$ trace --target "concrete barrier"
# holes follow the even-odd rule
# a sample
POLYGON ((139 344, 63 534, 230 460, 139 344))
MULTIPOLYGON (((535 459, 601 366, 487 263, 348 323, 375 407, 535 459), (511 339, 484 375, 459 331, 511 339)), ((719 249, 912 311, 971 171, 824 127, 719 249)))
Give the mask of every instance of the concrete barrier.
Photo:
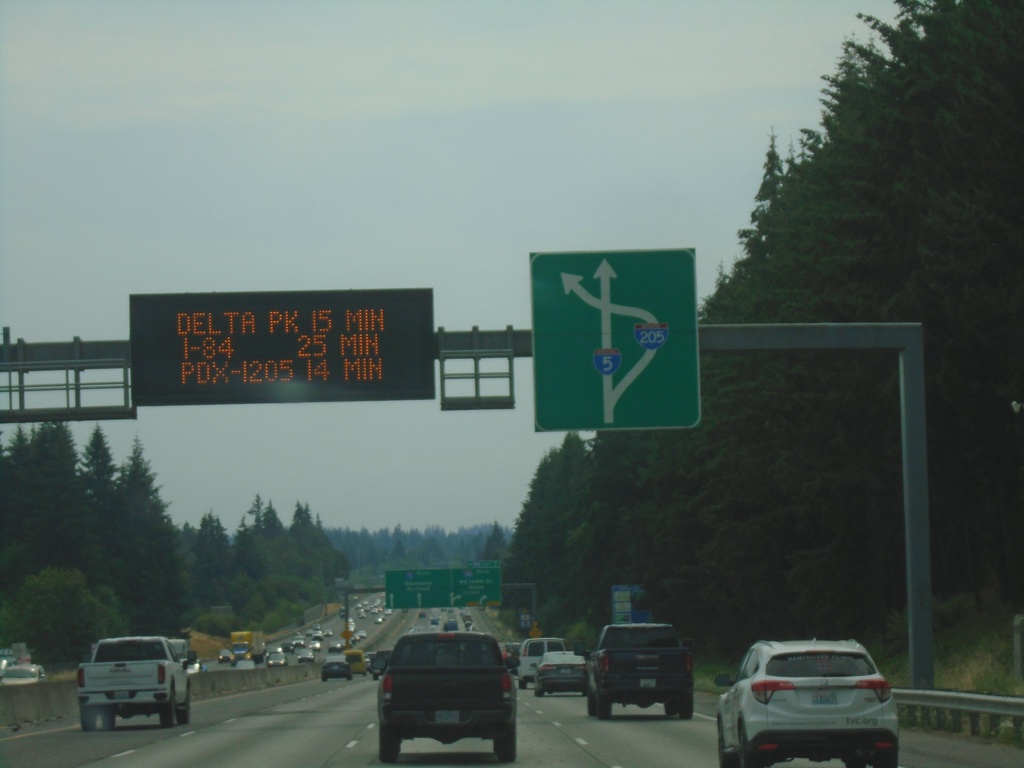
MULTIPOLYGON (((76 680, 21 685, 0 686, 0 726, 12 726, 25 723, 35 723, 66 719, 76 720, 79 716, 76 680)), ((195 674, 190 676, 193 700, 204 700, 224 695, 295 683, 318 678, 320 674, 320 664, 294 664, 284 667, 258 667, 252 670, 216 669, 195 674)))

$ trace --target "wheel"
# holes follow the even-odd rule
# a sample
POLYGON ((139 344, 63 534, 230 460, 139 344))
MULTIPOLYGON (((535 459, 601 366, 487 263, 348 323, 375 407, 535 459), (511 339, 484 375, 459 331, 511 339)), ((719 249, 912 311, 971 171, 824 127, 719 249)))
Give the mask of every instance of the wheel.
POLYGON ((898 764, 898 750, 895 749, 877 754, 876 755, 871 764, 873 768, 897 768, 898 764))
POLYGON ((493 746, 499 762, 507 763, 516 761, 517 744, 516 735, 516 729, 513 724, 506 732, 494 738, 493 746))
POLYGON ((175 707, 174 707, 173 701, 162 706, 159 713, 161 727, 166 728, 174 727, 175 721, 175 707))
POLYGON ((98 713, 96 707, 86 706, 80 706, 80 719, 81 727, 84 732, 91 732, 96 730, 97 719, 98 713))
POLYGON ((321 676, 321 681, 324 682, 326 682, 328 678, 324 675, 321 676))
POLYGON ((400 753, 401 742, 401 738, 393 728, 381 723, 379 730, 379 760, 383 763, 395 763, 400 753))
POLYGON ((587 713, 589 716, 593 716, 597 714, 596 704, 594 696, 589 694, 589 692, 584 692, 584 695, 587 696, 587 713))
POLYGON ((666 717, 671 718, 678 716, 678 702, 674 701, 669 701, 665 702, 664 706, 666 717))
POLYGON ((541 697, 544 695, 544 691, 539 687, 535 685, 534 692, 535 696, 537 697, 541 697))
POLYGON ((724 732, 721 720, 719 717, 717 724, 718 755, 720 768, 738 768, 738 755, 734 752, 727 752, 725 746, 724 732))
POLYGON ((743 725, 741 724, 739 730, 739 746, 738 744, 739 759, 738 768, 765 768, 766 764, 763 761, 761 756, 749 745, 743 725))
POLYGON ((694 714, 694 699, 692 691, 678 702, 678 714, 680 719, 691 720, 694 714))
POLYGON ((178 725, 186 725, 190 723, 191 705, 191 690, 189 686, 187 691, 184 705, 177 707, 175 712, 178 725))
POLYGON ((525 680, 521 678, 520 678, 518 682, 518 685, 520 690, 524 690, 527 688, 527 684, 525 680))
POLYGON ((596 709, 597 717, 602 720, 607 720, 611 718, 612 703, 608 698, 598 693, 596 696, 596 709))
POLYGON ((116 712, 115 707, 102 707, 100 710, 100 726, 105 730, 115 730, 116 712))

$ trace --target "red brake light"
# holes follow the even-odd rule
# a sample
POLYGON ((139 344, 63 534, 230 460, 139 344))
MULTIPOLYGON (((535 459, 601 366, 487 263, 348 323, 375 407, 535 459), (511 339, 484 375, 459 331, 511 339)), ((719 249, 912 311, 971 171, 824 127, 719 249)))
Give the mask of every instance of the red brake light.
POLYGON ((164 684, 166 681, 166 665, 162 664, 158 664, 158 674, 157 676, 158 680, 158 684, 164 684))
POLYGON ((795 686, 791 681, 783 680, 761 680, 751 684, 751 691, 756 700, 764 704, 768 704, 775 692, 783 690, 795 690, 795 686))
POLYGON ((855 684, 855 688, 860 689, 868 689, 873 690, 880 702, 888 701, 891 697, 892 691, 890 683, 883 677, 861 680, 855 684))
POLYGON ((393 680, 391 672, 385 672, 381 679, 381 690, 384 700, 389 701, 391 697, 393 686, 393 680))
POLYGON ((505 672, 502 677, 502 693, 503 699, 510 699, 513 693, 513 685, 511 673, 505 672))
POLYGON ((610 662, 611 660, 609 654, 604 654, 601 658, 602 669, 603 673, 608 673, 610 668, 610 662))
POLYGON ((78 686, 80 687, 84 687, 84 669, 79 668, 77 672, 78 686))

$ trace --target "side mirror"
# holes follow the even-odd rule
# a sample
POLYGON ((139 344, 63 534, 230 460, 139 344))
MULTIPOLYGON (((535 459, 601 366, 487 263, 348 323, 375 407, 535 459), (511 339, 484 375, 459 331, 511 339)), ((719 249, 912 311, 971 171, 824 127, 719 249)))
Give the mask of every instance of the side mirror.
POLYGON ((586 652, 582 641, 576 641, 573 646, 573 652, 577 655, 584 656, 586 652))
POLYGON ((189 650, 186 656, 188 664, 194 664, 198 661, 198 657, 197 652, 193 650, 189 650))
POLYGON ((735 682, 728 673, 723 673, 715 676, 714 681, 715 685, 722 687, 731 687, 735 682))
POLYGON ((520 658, 516 656, 509 656, 506 660, 506 664, 509 669, 513 670, 517 670, 520 666, 520 658))

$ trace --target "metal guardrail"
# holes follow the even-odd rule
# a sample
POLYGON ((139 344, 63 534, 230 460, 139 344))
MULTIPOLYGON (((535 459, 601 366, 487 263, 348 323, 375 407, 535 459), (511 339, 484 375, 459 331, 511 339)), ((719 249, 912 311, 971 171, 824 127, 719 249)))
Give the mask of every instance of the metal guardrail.
POLYGON ((988 717, 987 734, 999 734, 1003 717, 1008 719, 1017 740, 1024 738, 1024 697, 993 695, 953 691, 931 690, 894 689, 893 693, 898 707, 914 723, 959 732, 963 730, 963 718, 967 718, 970 734, 976 736, 982 733, 982 717, 988 717))

